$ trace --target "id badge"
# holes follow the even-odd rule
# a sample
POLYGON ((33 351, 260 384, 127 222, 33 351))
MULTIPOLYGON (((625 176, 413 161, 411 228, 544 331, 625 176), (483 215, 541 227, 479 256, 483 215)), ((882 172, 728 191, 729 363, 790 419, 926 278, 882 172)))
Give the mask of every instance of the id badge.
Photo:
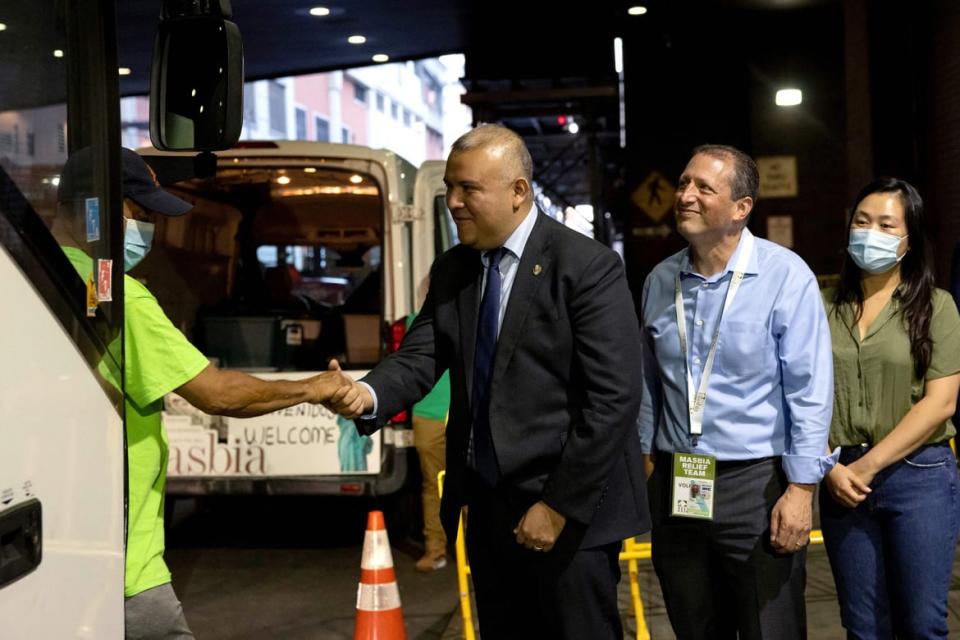
POLYGON ((671 516, 713 520, 713 514, 716 470, 716 458, 708 455, 684 453, 674 453, 671 480, 672 491, 671 496, 671 516))

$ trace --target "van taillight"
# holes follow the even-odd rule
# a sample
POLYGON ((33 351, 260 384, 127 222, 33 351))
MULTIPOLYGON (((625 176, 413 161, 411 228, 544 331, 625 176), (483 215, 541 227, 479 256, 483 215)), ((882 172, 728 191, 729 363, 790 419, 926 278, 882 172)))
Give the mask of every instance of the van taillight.
POLYGON ((390 351, 395 352, 398 350, 406 332, 406 319, 404 318, 393 323, 390 328, 390 351))
MULTIPOLYGON (((406 318, 402 318, 390 325, 390 352, 396 352, 399 348, 402 341, 405 335, 407 326, 406 322, 406 318)), ((395 415, 389 422, 396 424, 404 424, 408 422, 409 417, 407 411, 402 411, 395 415)))

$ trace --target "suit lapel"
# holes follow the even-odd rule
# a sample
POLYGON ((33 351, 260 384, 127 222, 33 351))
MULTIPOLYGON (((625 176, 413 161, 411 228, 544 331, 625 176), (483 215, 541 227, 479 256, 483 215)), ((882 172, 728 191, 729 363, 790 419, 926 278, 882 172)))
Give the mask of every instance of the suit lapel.
POLYGON ((459 292, 457 301, 459 322, 459 329, 465 373, 467 398, 472 402, 473 377, 480 290, 483 270, 481 261, 478 252, 470 252, 464 275, 464 283, 459 292))
POLYGON ((550 258, 546 251, 548 249, 546 217, 537 211, 537 219, 529 237, 517 269, 497 343, 492 377, 494 381, 502 377, 522 333, 523 324, 540 285, 547 277, 550 266, 550 258))

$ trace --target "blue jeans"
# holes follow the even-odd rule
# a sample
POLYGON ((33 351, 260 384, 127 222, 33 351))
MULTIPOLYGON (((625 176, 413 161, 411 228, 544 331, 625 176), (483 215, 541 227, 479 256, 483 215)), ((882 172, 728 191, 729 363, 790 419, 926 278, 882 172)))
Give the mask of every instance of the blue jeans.
MULTIPOLYGON (((853 510, 835 502, 824 485, 820 493, 821 524, 839 598, 842 622, 850 638, 866 639, 909 638, 947 638, 947 601, 960 519, 960 501, 956 460, 948 444, 924 446, 879 473, 871 484, 872 494, 853 510)), ((866 453, 867 447, 843 448, 839 462, 848 465, 866 453)))

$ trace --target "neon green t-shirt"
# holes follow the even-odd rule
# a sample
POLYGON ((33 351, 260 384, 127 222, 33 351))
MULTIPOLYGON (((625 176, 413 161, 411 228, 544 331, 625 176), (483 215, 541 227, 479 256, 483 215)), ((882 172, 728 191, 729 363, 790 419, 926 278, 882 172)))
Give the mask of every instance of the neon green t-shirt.
MULTIPOLYGON (((155 298, 144 285, 129 276, 124 276, 125 394, 128 471, 128 521, 125 574, 125 596, 130 597, 151 588, 170 582, 170 573, 164 561, 164 494, 168 456, 168 440, 160 419, 164 396, 195 377, 210 363, 168 319, 155 298)), ((64 251, 85 282, 92 272, 92 259, 79 249, 63 246, 64 251)), ((111 378, 105 366, 100 368, 106 377, 111 378)))

